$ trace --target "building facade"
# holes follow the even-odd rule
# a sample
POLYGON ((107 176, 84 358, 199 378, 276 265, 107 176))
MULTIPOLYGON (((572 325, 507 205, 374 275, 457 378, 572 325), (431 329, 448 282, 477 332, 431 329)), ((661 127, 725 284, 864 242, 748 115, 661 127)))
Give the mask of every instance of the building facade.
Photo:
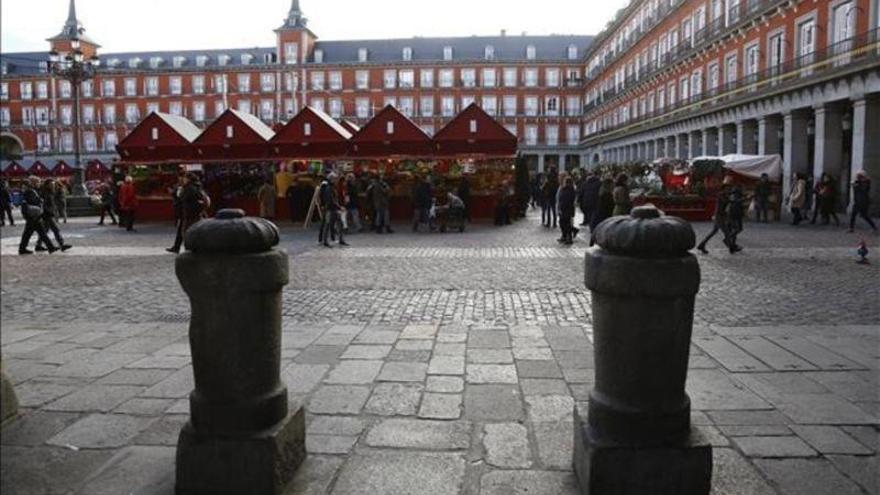
MULTIPOLYGON (((190 50, 167 52, 107 53, 85 36, 71 0, 68 19, 61 34, 49 39, 51 51, 69 54, 74 39, 85 54, 99 56, 96 76, 83 84, 80 96, 81 148, 86 157, 113 158, 116 144, 145 116, 154 110, 187 117, 202 128, 229 107, 255 115, 269 125, 285 122, 306 104, 325 111, 333 117, 362 124, 391 103, 431 135, 472 102, 476 102, 520 138, 521 150, 536 168, 558 164, 571 167, 581 164, 583 73, 583 57, 591 42, 591 36, 511 36, 343 41, 321 41, 309 28, 298 1, 294 0, 284 24, 275 30, 275 46, 254 49, 190 50)), ((28 158, 50 159, 73 153, 76 134, 71 84, 47 71, 48 52, 0 54, 0 125, 5 148, 28 158)))
MULTIPOLYGON (((586 77, 583 145, 590 163, 651 160, 661 157, 691 158, 702 155, 747 154, 780 154, 784 161, 784 191, 788 191, 792 174, 798 172, 817 177, 828 172, 838 181, 842 206, 849 200, 849 183, 860 169, 880 181, 880 29, 879 0, 633 0, 603 33, 598 34, 586 56, 586 77)), ((880 188, 874 187, 874 205, 880 204, 880 188)))

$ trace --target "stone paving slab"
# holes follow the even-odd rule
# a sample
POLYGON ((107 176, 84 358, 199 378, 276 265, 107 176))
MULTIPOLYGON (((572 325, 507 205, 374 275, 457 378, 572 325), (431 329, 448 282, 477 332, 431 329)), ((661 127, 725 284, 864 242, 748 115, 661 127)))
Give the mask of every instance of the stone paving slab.
MULTIPOLYGON (((292 255, 293 278, 283 297, 282 377, 292 401, 306 404, 309 457, 298 473, 291 493, 576 493, 571 467, 572 405, 585 406, 594 379, 589 294, 582 287, 582 244, 571 250, 547 245, 546 233, 526 222, 499 231, 480 227, 461 236, 352 236, 361 246, 348 250, 314 250, 312 235, 283 231, 282 242, 292 255)), ((687 387, 692 400, 692 420, 715 446, 714 495, 876 493, 877 452, 880 445, 878 380, 880 304, 864 302, 880 273, 876 265, 863 269, 854 264, 836 234, 759 226, 747 231, 745 256, 700 256, 703 273, 687 387), (809 271, 816 284, 803 284, 803 271, 809 271)), ((3 493, 137 493, 170 495, 176 435, 188 418, 192 373, 186 335, 188 306, 173 277, 172 257, 134 254, 109 258, 100 248, 128 248, 132 238, 82 229, 82 252, 95 255, 20 258, 3 254, 0 346, 24 410, 0 437, 3 493)), ((137 239, 149 249, 164 248, 169 228, 145 226, 137 239)))

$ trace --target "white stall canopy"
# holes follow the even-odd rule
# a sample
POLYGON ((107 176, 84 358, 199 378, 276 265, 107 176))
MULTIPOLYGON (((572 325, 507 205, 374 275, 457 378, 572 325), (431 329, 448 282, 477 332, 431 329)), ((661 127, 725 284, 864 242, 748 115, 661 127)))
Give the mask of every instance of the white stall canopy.
POLYGON ((692 163, 705 160, 719 160, 723 162, 723 167, 732 172, 754 179, 759 179, 761 175, 766 173, 772 182, 779 182, 782 172, 782 158, 778 155, 753 155, 731 154, 723 156, 704 156, 693 158, 692 163))

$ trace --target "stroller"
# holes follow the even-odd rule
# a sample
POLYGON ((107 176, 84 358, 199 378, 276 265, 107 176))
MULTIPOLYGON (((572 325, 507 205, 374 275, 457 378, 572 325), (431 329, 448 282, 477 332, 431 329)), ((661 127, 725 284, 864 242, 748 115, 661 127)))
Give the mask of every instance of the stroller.
POLYGON ((466 219, 466 212, 464 204, 458 197, 450 197, 449 205, 437 207, 438 216, 439 216, 440 231, 445 232, 450 229, 455 230, 457 229, 459 233, 463 233, 465 229, 466 219))

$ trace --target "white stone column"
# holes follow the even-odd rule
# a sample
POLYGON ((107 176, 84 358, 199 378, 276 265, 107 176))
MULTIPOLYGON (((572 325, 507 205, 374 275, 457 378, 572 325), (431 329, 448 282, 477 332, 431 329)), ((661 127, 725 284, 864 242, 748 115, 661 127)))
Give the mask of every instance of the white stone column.
POLYGON ((724 155, 733 154, 737 151, 734 139, 735 137, 735 127, 731 125, 723 125, 718 127, 718 132, 719 154, 723 156, 724 155))
MULTIPOLYGON (((850 165, 850 182, 854 181, 857 171, 864 170, 872 180, 871 195, 872 214, 877 215, 880 210, 880 95, 870 95, 870 96, 857 99, 853 102, 852 155, 852 161, 850 165)), ((850 207, 852 203, 852 195, 850 191, 849 197, 850 207)))
POLYGON ((707 128, 703 129, 702 152, 704 156, 718 156, 718 128, 707 128))
POLYGON ((806 111, 799 110, 783 113, 783 143, 783 196, 787 196, 791 188, 792 174, 797 173, 807 173, 810 167, 807 162, 808 156, 808 142, 807 129, 808 115, 806 111))
POLYGON ((842 126, 843 108, 835 105, 822 105, 814 108, 815 134, 813 173, 814 181, 818 181, 823 173, 828 173, 838 181, 840 198, 846 197, 846 184, 840 184, 843 167, 843 133, 842 126))
POLYGON ((751 155, 757 154, 758 151, 757 144, 755 137, 756 129, 756 122, 752 120, 744 120, 737 123, 737 153, 751 155))
POLYGON ((758 120, 758 155, 764 155, 781 154, 782 151, 779 145, 779 133, 782 129, 782 119, 775 115, 769 115, 763 117, 758 120))

